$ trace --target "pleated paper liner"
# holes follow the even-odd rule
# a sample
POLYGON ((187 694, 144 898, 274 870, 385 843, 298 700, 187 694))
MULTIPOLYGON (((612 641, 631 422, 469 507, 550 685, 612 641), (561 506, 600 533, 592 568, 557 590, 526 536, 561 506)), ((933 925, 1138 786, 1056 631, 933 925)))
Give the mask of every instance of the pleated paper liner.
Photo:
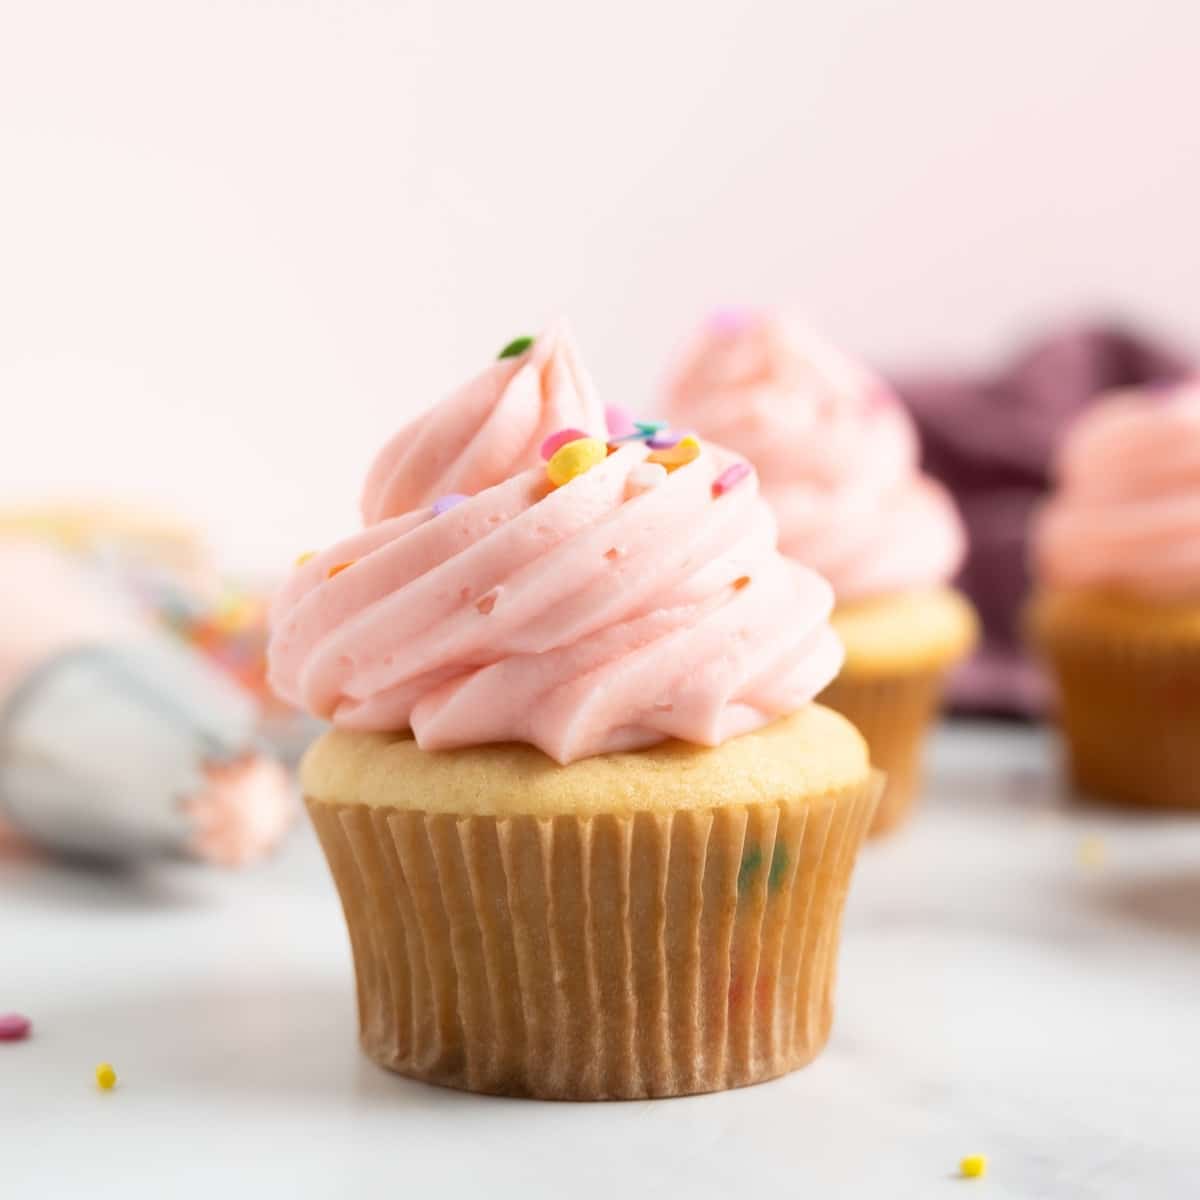
POLYGON ((1092 798, 1148 807, 1200 809, 1200 645, 1176 646, 1157 640, 1081 637, 1067 631, 1043 631, 1039 639, 1056 679, 1059 695, 1059 720, 1066 743, 1073 779, 1078 788, 1092 798))
POLYGON ((886 785, 868 835, 876 836, 893 830, 907 819, 922 783, 922 756, 926 735, 939 710, 946 670, 940 666, 910 672, 876 676, 843 671, 817 700, 848 718, 867 741, 872 765, 886 774, 886 785))
POLYGON ((860 787, 811 800, 620 816, 464 817, 314 800, 307 801, 343 903, 353 949, 362 1045, 375 1061, 402 1074, 446 1086, 495 1094, 579 1100, 673 1096, 747 1085, 799 1068, 817 1055, 829 1036, 841 917, 855 859, 876 806, 882 780, 875 774, 860 787))

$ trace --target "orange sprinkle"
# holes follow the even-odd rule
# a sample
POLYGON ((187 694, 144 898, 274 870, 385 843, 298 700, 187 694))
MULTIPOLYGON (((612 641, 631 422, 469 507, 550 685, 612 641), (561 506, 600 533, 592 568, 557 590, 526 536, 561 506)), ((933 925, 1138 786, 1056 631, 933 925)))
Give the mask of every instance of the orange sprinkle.
POLYGON ((733 581, 732 587, 736 590, 741 590, 750 584, 751 580, 750 576, 744 575, 733 581))
POLYGON ((674 446, 654 451, 644 461, 661 465, 670 473, 677 469, 694 461, 700 455, 700 444, 695 438, 689 435, 684 437, 674 446))
POLYGON ((354 560, 337 564, 329 569, 327 576, 328 580, 332 578, 348 568, 354 565, 354 560))

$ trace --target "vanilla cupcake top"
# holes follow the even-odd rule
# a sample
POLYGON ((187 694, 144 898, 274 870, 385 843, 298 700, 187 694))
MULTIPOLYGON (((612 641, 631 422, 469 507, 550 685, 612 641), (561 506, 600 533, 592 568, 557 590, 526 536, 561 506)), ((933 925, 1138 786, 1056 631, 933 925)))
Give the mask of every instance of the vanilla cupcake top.
POLYGON ((1112 589, 1163 601, 1200 600, 1200 378, 1174 385, 1112 392, 1083 414, 1067 432, 1056 462, 1057 489, 1036 520, 1034 549, 1037 572, 1043 583, 1060 588, 1112 589))
POLYGON ((740 310, 717 312, 701 330, 667 386, 667 413, 678 427, 691 428, 747 457, 758 468, 763 494, 777 515, 781 551, 819 571, 830 580, 840 601, 946 583, 956 572, 966 551, 963 525, 946 490, 919 470, 917 438, 913 421, 889 387, 877 376, 824 341, 795 319, 740 310))
MULTIPOLYGON (((365 529, 299 563, 276 600, 269 656, 271 681, 282 697, 348 730, 411 731, 421 749, 436 750, 509 741, 531 743, 562 764, 600 753, 641 748, 671 738, 712 746, 800 709, 827 685, 841 664, 842 649, 828 621, 834 597, 825 579, 777 553, 775 524, 750 467, 737 456, 689 437, 676 438, 648 423, 611 442, 569 428, 546 437, 534 464, 495 484, 459 459, 495 461, 472 437, 461 451, 422 440, 439 465, 427 475, 467 489, 395 516, 396 501, 368 506, 365 529)), ((535 367, 536 348, 524 350, 505 371, 512 378, 535 367)), ((516 446, 489 413, 483 425, 506 444, 516 446)), ((401 440, 388 448, 395 461, 411 452, 401 440)), ((425 429, 447 420, 435 412, 425 429)))

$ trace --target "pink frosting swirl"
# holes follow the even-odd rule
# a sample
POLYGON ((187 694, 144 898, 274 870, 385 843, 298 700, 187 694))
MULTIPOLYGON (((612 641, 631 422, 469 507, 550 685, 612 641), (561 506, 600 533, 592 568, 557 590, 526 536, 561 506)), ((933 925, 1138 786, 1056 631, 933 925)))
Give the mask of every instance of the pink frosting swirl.
POLYGON ((825 687, 841 664, 842 649, 828 622, 833 592, 822 578, 777 553, 775 524, 751 474, 726 492, 712 485, 736 459, 712 446, 672 473, 646 460, 649 448, 634 441, 558 489, 550 489, 544 466, 533 467, 438 514, 427 508, 379 521, 299 566, 276 599, 269 657, 272 683, 285 698, 348 729, 394 731, 410 728, 421 748, 433 750, 510 740, 532 743, 561 764, 602 752, 639 748, 672 737, 712 746, 800 708, 825 687))
POLYGON ((966 552, 963 525, 946 490, 918 470, 918 443, 913 421, 884 381, 792 319, 731 311, 717 314, 700 333, 667 386, 667 412, 674 424, 693 429, 751 459, 761 476, 763 493, 776 513, 781 551, 826 575, 841 600, 943 583, 956 573, 966 552))
POLYGON ((473 380, 405 426, 385 445, 370 469, 362 500, 363 519, 368 525, 427 505, 442 496, 457 493, 472 494, 499 483, 537 460, 541 441, 552 432, 569 427, 605 436, 604 410, 583 367, 566 321, 553 323, 523 354, 496 361, 473 380))
POLYGON ((1200 599, 1200 379, 1171 387, 1110 393, 1082 416, 1068 431, 1057 459, 1057 491, 1036 519, 1034 552, 1038 573, 1044 582, 1061 587, 1109 587, 1165 601, 1200 599))

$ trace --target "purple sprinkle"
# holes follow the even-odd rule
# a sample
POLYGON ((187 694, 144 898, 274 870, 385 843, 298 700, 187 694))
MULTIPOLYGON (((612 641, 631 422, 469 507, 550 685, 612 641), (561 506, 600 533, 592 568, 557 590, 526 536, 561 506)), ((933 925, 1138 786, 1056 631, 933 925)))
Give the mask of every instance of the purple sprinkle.
POLYGON ((648 447, 655 450, 671 448, 678 444, 686 434, 682 431, 674 431, 667 429, 655 433, 646 442, 648 447))
POLYGON ((0 1014, 0 1041, 13 1041, 22 1040, 29 1035, 31 1028, 31 1022, 29 1018, 17 1013, 0 1014))
POLYGON ((467 495, 456 493, 452 493, 441 497, 433 503, 432 508, 434 515, 440 515, 450 510, 468 499, 467 495))

